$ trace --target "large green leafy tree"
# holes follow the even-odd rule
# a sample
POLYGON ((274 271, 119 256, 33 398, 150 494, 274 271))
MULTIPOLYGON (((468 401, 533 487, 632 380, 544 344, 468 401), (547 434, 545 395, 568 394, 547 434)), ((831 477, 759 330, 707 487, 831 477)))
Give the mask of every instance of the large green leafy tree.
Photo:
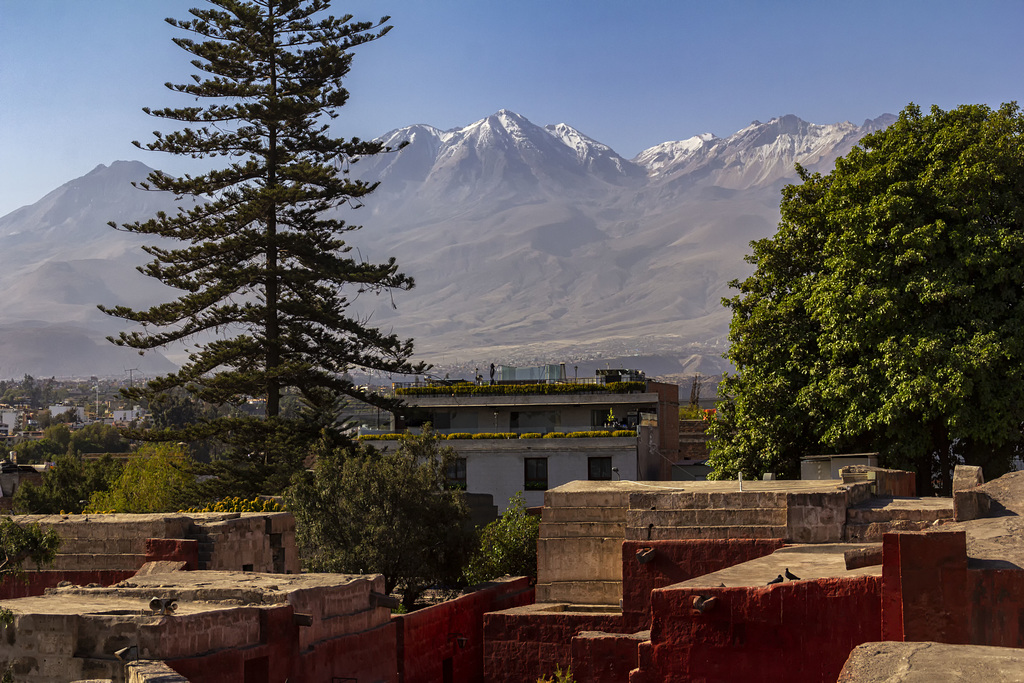
POLYGON ((405 607, 411 608, 426 588, 437 585, 451 586, 458 582, 475 543, 475 535, 468 523, 468 510, 460 492, 448 490, 446 473, 456 453, 449 447, 440 447, 436 436, 427 430, 424 434, 406 438, 397 453, 378 453, 366 447, 332 448, 325 444, 320 450, 313 470, 297 477, 286 497, 288 509, 296 516, 297 540, 303 554, 303 566, 310 571, 384 574, 386 592, 401 588, 405 607))
POLYGON ((755 475, 769 471, 796 476, 801 455, 878 450, 886 465, 916 469, 919 491, 926 494, 934 483, 948 491, 956 462, 982 465, 988 478, 1005 472, 1024 442, 1024 119, 1015 103, 995 110, 977 105, 925 113, 911 104, 891 127, 867 136, 825 177, 799 169, 801 183, 784 188, 778 234, 753 243, 754 275, 734 285, 741 293, 725 302, 733 311, 728 356, 738 371, 723 380, 711 458, 715 476, 755 475))
POLYGON ((122 306, 101 309, 143 327, 123 333, 113 342, 143 351, 187 341, 191 350, 182 369, 128 393, 140 401, 179 387, 213 405, 240 404, 252 397, 266 399, 265 417, 223 416, 180 430, 157 431, 148 437, 180 441, 210 436, 233 445, 238 456, 253 464, 293 470, 301 464, 305 445, 324 428, 335 430, 333 420, 284 420, 281 415, 281 395, 296 390, 318 416, 345 394, 371 401, 344 374, 352 368, 411 373, 412 342, 365 325, 365 316, 349 311, 354 295, 411 288, 414 281, 398 271, 394 258, 376 265, 354 257, 343 237, 355 227, 336 217, 341 204, 356 206, 375 186, 348 177, 346 168, 357 158, 386 151, 379 143, 334 138, 328 125, 349 97, 342 83, 351 66, 352 49, 385 35, 387 17, 373 24, 325 14, 327 0, 209 0, 212 8, 191 10, 192 19, 166 21, 196 37, 175 37, 175 43, 194 56, 195 82, 167 87, 208 105, 146 110, 152 116, 185 124, 181 130, 156 136, 146 149, 201 158, 222 158, 231 163, 200 175, 176 178, 157 171, 141 186, 197 200, 175 215, 159 214, 151 220, 114 227, 164 239, 145 249, 154 259, 141 271, 182 292, 175 300, 141 311, 122 306))

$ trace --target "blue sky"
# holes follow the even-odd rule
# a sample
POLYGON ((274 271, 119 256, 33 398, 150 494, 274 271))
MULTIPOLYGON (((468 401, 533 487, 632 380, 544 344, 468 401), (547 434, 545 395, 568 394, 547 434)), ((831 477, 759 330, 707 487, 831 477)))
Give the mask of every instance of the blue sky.
MULTIPOLYGON (((335 124, 340 137, 373 137, 406 124, 427 123, 442 128, 460 127, 507 107, 540 124, 566 122, 629 158, 649 146, 706 132, 725 137, 753 121, 791 113, 814 123, 859 122, 886 112, 896 113, 911 100, 925 107, 1024 100, 1023 0, 884 0, 846 1, 636 0, 336 0, 333 11, 371 20, 390 13, 394 29, 385 39, 358 49, 348 85, 352 98, 335 124)), ((141 107, 182 106, 190 102, 162 87, 165 81, 184 82, 192 72, 187 55, 170 41, 177 32, 161 20, 166 16, 182 17, 201 0, 0 0, 0 216, 35 201, 65 182, 118 159, 134 159, 177 173, 186 167, 173 157, 136 150, 130 140, 149 141, 153 130, 171 131, 170 122, 147 118, 141 107)))

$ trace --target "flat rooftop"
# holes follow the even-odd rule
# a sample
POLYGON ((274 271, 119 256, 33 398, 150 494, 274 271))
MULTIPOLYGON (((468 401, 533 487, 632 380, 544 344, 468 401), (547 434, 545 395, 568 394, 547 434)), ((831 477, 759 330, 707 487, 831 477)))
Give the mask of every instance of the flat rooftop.
MULTIPOLYGON (((740 484, 737 480, 714 481, 590 481, 578 480, 548 490, 567 493, 582 492, 590 493, 603 492, 642 492, 731 493, 740 492, 740 484)), ((742 491, 754 493, 765 492, 803 493, 832 492, 852 485, 840 480, 776 480, 772 481, 752 480, 743 480, 742 491)))
POLYGON ((5 600, 3 605, 17 614, 120 615, 152 616, 148 603, 152 597, 172 597, 178 601, 176 615, 195 614, 242 606, 272 605, 287 602, 289 594, 302 590, 337 587, 365 583, 367 592, 372 588, 372 581, 380 575, 314 574, 269 574, 222 571, 173 571, 134 576, 110 587, 66 586, 48 590, 46 595, 5 600))
POLYGON ((773 554, 733 566, 676 584, 673 587, 711 588, 718 587, 753 587, 764 586, 787 571, 803 580, 827 578, 845 578, 865 575, 882 576, 882 565, 877 565, 846 570, 844 553, 849 550, 881 546, 881 544, 836 544, 791 545, 776 550, 773 554))

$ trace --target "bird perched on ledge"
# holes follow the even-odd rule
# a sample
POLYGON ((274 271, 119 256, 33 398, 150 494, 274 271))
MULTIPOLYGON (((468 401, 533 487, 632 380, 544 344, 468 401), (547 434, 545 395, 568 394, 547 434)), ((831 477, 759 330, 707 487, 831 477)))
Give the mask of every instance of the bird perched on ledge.
POLYGON ((774 579, 768 582, 766 585, 771 585, 781 583, 784 581, 783 575, 780 574, 774 579))
POLYGON ((799 580, 800 580, 800 578, 792 573, 790 571, 787 567, 785 570, 785 578, 792 581, 799 580))

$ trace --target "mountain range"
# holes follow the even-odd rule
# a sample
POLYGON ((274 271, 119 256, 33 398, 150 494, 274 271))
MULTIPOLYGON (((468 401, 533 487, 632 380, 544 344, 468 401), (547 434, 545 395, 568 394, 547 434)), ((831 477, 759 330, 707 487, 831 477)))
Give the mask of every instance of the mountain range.
MULTIPOLYGON (((445 368, 549 362, 634 365, 666 377, 720 373, 730 313, 719 302, 730 293, 728 282, 749 273, 749 242, 774 233, 781 187, 795 179, 794 163, 824 173, 864 135, 893 122, 889 114, 863 123, 811 124, 791 115, 752 124, 725 139, 705 134, 657 145, 630 159, 564 123, 539 127, 515 112, 503 110, 470 125, 446 131, 418 124, 383 134, 384 143, 401 150, 350 161, 345 170, 355 177, 381 184, 356 210, 346 204, 336 211, 349 223, 364 226, 348 240, 358 255, 372 261, 393 256, 417 284, 412 291, 356 301, 362 313, 378 326, 415 339, 418 356, 445 368)), ((167 356, 149 351, 143 358, 101 340, 124 325, 98 311, 95 304, 143 306, 167 299, 173 292, 135 272, 148 258, 139 248, 145 239, 107 226, 175 210, 173 197, 132 187, 150 171, 140 162, 120 160, 61 186, 37 202, 0 218, 0 283, 6 296, 0 311, 0 375, 120 375, 127 367, 158 374, 174 367, 167 356)))

